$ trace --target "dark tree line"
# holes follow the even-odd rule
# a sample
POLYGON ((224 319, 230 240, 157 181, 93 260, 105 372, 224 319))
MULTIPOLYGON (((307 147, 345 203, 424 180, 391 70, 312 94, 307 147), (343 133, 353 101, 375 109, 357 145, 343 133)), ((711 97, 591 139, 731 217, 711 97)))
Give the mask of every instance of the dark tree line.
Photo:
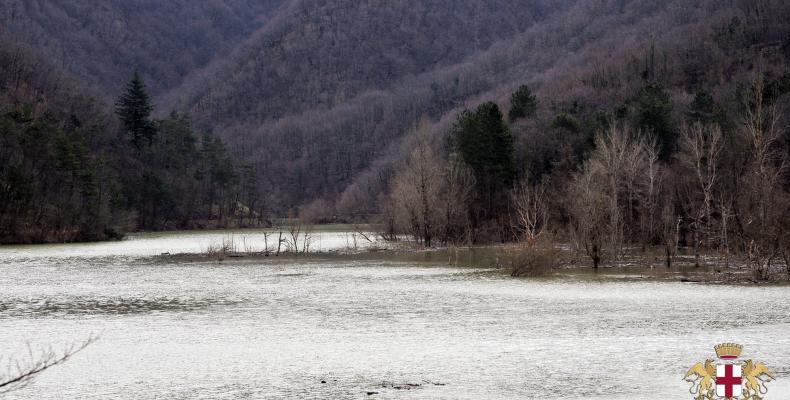
POLYGON ((116 220, 120 215, 113 212, 113 200, 120 194, 105 160, 90 153, 87 141, 92 132, 87 132, 75 115, 67 121, 60 121, 50 115, 37 115, 34 108, 29 105, 17 105, 10 108, 4 108, 0 120, 2 139, 0 154, 2 165, 0 173, 0 239, 4 242, 39 242, 50 241, 95 240, 120 236, 121 230, 115 227, 122 223, 116 220))
MULTIPOLYGON (((494 103, 488 102, 479 106, 473 111, 463 111, 454 126, 451 138, 452 142, 451 148, 471 170, 475 179, 473 194, 469 203, 471 226, 474 230, 485 229, 498 231, 505 224, 507 215, 508 190, 512 187, 516 176, 513 137, 498 106, 494 103)), ((511 115, 517 114, 524 105, 514 97, 514 106, 511 110, 511 115)), ((504 240, 507 237, 500 232, 498 236, 504 240)))
MULTIPOLYGON (((525 128, 516 121, 507 126, 497 105, 489 102, 461 113, 450 133, 451 144, 445 153, 420 146, 419 158, 411 157, 398 175, 389 206, 385 207, 385 221, 393 232, 409 234, 422 244, 523 240, 532 247, 542 235, 569 242, 597 268, 601 263, 618 261, 632 248, 663 248, 666 266, 671 267, 681 248, 694 257, 694 265, 746 263, 756 280, 773 279, 790 265, 790 124, 782 116, 782 108, 787 109, 790 71, 779 75, 756 74, 754 79, 733 85, 725 97, 717 99, 702 87, 680 111, 663 84, 646 79, 623 104, 611 110, 597 109, 578 103, 548 119, 542 127, 551 135, 530 134, 521 148, 514 147, 511 131, 525 128), (419 215, 442 215, 447 212, 443 195, 461 211, 462 218, 433 219, 419 215), (470 179, 454 179, 450 167, 459 160, 468 170, 470 179), (409 201, 427 193, 438 199, 418 203, 409 201), (466 190, 447 191, 453 182, 466 186, 466 190), (414 179, 434 174, 432 179, 414 179)), ((523 85, 512 97, 510 115, 521 115, 523 94, 530 92, 523 85)), ((535 98, 530 96, 529 104, 536 104, 535 98)))
POLYGON ((153 108, 142 80, 136 73, 116 103, 117 120, 106 108, 67 77, 43 63, 27 49, 6 37, 0 37, 0 86, 3 90, 0 100, 0 243, 19 243, 83 241, 117 238, 131 230, 153 230, 236 225, 251 225, 263 223, 263 203, 255 169, 233 158, 222 140, 209 132, 198 134, 193 129, 188 115, 174 112, 164 119, 152 119, 153 108))
MULTIPOLYGON (((536 74, 530 88, 511 84, 487 96, 501 106, 509 105, 507 126, 513 138, 514 179, 505 196, 489 190, 484 193, 503 199, 481 213, 476 202, 482 186, 477 173, 467 182, 471 194, 449 202, 462 203, 462 216, 437 221, 450 226, 433 233, 432 243, 465 243, 519 239, 534 245, 542 237, 568 243, 593 265, 620 262, 628 251, 660 248, 666 265, 675 265, 680 254, 692 255, 693 264, 749 265, 756 279, 769 279, 790 262, 790 211, 788 162, 790 131, 787 117, 790 46, 787 24, 781 22, 790 11, 785 2, 745 2, 700 13, 697 22, 679 25, 683 14, 701 12, 682 5, 649 23, 664 33, 648 40, 636 40, 613 49, 592 44, 565 57, 562 69, 536 74)), ((408 209, 419 207, 404 201, 402 186, 394 185, 384 211, 385 227, 427 243, 415 227, 425 223, 419 219, 408 219, 408 209)), ((467 168, 473 169, 456 146, 442 146, 437 139, 432 146, 439 176, 436 193, 442 193, 451 177, 450 168, 460 159, 467 168)), ((433 123, 434 137, 457 137, 465 118, 477 111, 457 109, 462 118, 452 127, 440 120, 433 123)), ((411 156, 394 164, 395 183, 403 182, 404 173, 419 166, 411 156)), ((468 156, 472 163, 486 155, 486 147, 478 143, 468 156)), ((638 15, 642 2, 632 2, 621 15, 638 15)), ((533 66, 542 53, 523 54, 526 66, 533 66)), ((436 216, 446 213, 441 199, 434 203, 436 216)), ((616 42, 618 32, 610 26, 606 34, 616 42)), ((498 129, 485 129, 484 135, 494 138, 498 129)), ((569 27, 579 22, 572 18, 562 22, 569 27)), ((510 61, 507 55, 500 56, 503 65, 510 61)), ((496 165, 487 159, 490 171, 496 165)))
POLYGON ((264 223, 263 207, 255 170, 248 165, 235 160, 222 140, 208 131, 199 134, 194 131, 188 114, 173 112, 166 118, 158 120, 150 119, 153 109, 144 84, 136 72, 116 104, 116 112, 121 122, 123 134, 133 149, 133 156, 124 160, 129 173, 121 175, 125 207, 135 211, 138 229, 151 230, 253 224, 264 223))

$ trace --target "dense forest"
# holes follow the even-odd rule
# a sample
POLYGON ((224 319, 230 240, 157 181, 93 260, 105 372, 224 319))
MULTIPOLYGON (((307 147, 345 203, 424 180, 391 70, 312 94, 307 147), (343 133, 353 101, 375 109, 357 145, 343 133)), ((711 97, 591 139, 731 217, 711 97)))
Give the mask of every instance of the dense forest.
MULTIPOLYGON (((445 152, 432 149, 424 133, 396 177, 382 219, 389 235, 407 234, 423 245, 503 241, 518 241, 525 244, 529 255, 556 249, 557 243, 569 242, 580 252, 587 255, 593 267, 625 257, 629 248, 663 247, 666 265, 670 268, 681 246, 694 256, 694 265, 702 265, 701 254, 712 254, 725 266, 734 258, 745 259, 757 280, 771 279, 790 263, 790 185, 787 168, 790 160, 790 135, 780 110, 787 107, 790 90, 790 72, 777 76, 757 74, 754 80, 735 87, 727 101, 719 103, 704 89, 698 90, 678 121, 673 118, 673 103, 664 86, 649 79, 624 105, 613 111, 600 109, 586 116, 560 111, 548 128, 562 134, 550 139, 550 145, 518 173, 512 132, 497 104, 489 102, 462 113, 454 123, 445 152)), ((534 117, 539 101, 525 85, 512 95, 509 112, 511 123, 534 117)))
POLYGON ((201 2, 199 7, 172 9, 140 0, 125 5, 111 1, 93 13, 80 3, 12 2, 0 7, 6 34, 2 51, 64 68, 63 73, 27 60, 25 76, 18 73, 18 62, 3 57, 3 179, 34 185, 23 194, 4 193, 3 233, 25 232, 26 241, 102 238, 128 230, 266 223, 268 217, 302 214, 319 221, 379 222, 388 235, 408 234, 426 245, 522 240, 535 244, 548 235, 573 244, 597 265, 633 246, 663 246, 669 264, 679 248, 748 255, 764 271, 787 255, 788 176, 785 165, 790 143, 787 120, 790 47, 790 6, 779 0, 621 1, 454 1, 450 2, 281 0, 264 3, 225 0, 201 2), (130 120, 123 102, 140 106, 130 120), (128 25, 107 24, 112 18, 128 25), (105 54, 108 45, 119 54, 105 54))
MULTIPOLYGON (((498 33, 503 38, 475 48, 468 36, 454 35, 451 42, 458 55, 433 63, 424 56, 401 54, 394 60, 378 57, 393 52, 363 46, 359 38, 407 43, 416 51, 412 31, 390 31, 384 36, 365 36, 368 28, 364 6, 331 8, 315 30, 355 36, 338 52, 346 56, 322 56, 310 68, 308 58, 283 59, 259 43, 278 43, 266 27, 228 60, 204 71, 168 95, 193 112, 197 121, 217 128, 230 145, 243 151, 244 157, 259 166, 272 208, 282 210, 314 201, 318 205, 329 204, 334 209, 327 213, 348 216, 375 214, 380 210, 379 194, 387 191, 395 171, 413 145, 415 128, 425 117, 432 121, 431 131, 437 142, 443 142, 455 117, 465 109, 490 100, 504 108, 511 93, 526 82, 544 99, 537 118, 520 123, 530 127, 513 131, 519 150, 529 151, 524 145, 528 135, 549 126, 554 115, 574 107, 612 110, 624 103, 641 86, 644 60, 652 53, 656 63, 651 73, 680 105, 688 102, 698 86, 706 84, 713 97, 744 79, 758 67, 745 61, 769 51, 765 72, 784 66, 787 6, 779 1, 747 2, 703 1, 699 2, 602 1, 557 3, 556 8, 536 6, 534 21, 498 33), (348 72, 343 60, 356 59, 354 66, 380 61, 395 72, 379 79, 360 71, 353 80, 336 75, 348 72), (236 76, 248 77, 240 83, 252 83, 241 90, 233 90, 236 76), (416 59, 417 68, 402 68, 401 58, 416 59), (218 90, 198 82, 217 82, 218 90), (277 90, 267 88, 281 81, 283 86, 277 90), (319 71, 335 71, 335 75, 322 75, 319 71), (221 110, 210 105, 214 101, 221 103, 221 110), (341 15, 343 24, 333 22, 341 15), (320 82, 303 87, 317 78, 320 82), (274 71, 269 65, 281 65, 274 71)), ((415 43, 439 43, 446 25, 434 24, 421 27, 426 38, 415 43)), ((413 19, 405 4, 386 8, 390 20, 413 19)), ((321 46, 331 39, 324 37, 309 37, 286 42, 294 46, 321 46)), ((474 5, 456 1, 453 16, 460 17, 466 8, 475 10, 474 5)), ((448 25, 476 26, 472 15, 448 25)), ((306 49, 282 48, 283 55, 309 54, 306 49)), ((292 29, 301 32, 301 25, 286 17, 276 23, 293 23, 292 29)), ((305 19, 318 10, 304 6, 305 19)))
POLYGON ((220 138, 207 131, 199 134, 192 129, 188 115, 174 112, 165 118, 151 119, 153 109, 143 81, 135 74, 120 97, 115 110, 93 97, 76 82, 39 58, 28 49, 5 34, 0 39, 0 86, 4 89, 0 100, 0 243, 11 243, 82 241, 115 238, 128 231, 137 229, 154 230, 236 224, 257 224, 261 221, 256 180, 256 174, 253 168, 234 159, 220 138))

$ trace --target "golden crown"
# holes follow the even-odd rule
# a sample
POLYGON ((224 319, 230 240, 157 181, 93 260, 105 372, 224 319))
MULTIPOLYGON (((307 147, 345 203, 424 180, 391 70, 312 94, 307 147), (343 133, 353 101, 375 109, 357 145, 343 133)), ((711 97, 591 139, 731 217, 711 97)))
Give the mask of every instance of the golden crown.
POLYGON ((743 350, 743 346, 738 344, 730 343, 717 344, 719 345, 713 346, 718 358, 738 358, 743 350))

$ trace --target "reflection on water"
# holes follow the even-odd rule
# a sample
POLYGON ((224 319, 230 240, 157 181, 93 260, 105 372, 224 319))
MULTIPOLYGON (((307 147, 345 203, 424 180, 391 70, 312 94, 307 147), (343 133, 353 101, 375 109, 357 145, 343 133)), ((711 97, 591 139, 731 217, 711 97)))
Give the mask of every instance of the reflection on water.
MULTIPOLYGON (((465 267, 440 253, 399 258, 384 256, 291 258, 213 262, 143 261, 130 250, 115 256, 105 247, 97 257, 79 256, 69 246, 0 250, 0 343, 4 352, 24 352, 26 342, 56 346, 97 333, 101 340, 10 398, 151 399, 277 398, 354 399, 448 399, 507 398, 638 399, 691 398, 681 377, 690 364, 713 356, 712 345, 726 340, 745 344, 744 355, 768 363, 779 379, 769 385, 769 396, 790 393, 790 291, 787 287, 717 286, 607 278, 573 274, 545 279, 513 279, 497 269, 465 267)), ((153 236, 145 238, 153 249, 168 247, 153 236)), ((167 237, 167 243, 186 239, 167 237)))

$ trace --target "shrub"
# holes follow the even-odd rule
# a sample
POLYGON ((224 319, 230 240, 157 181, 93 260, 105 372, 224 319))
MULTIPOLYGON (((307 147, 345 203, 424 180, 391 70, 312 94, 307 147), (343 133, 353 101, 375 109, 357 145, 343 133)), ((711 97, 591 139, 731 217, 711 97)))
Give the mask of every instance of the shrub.
POLYGON ((548 236, 543 236, 532 246, 521 244, 506 251, 505 258, 506 265, 511 269, 511 276, 545 276, 549 274, 561 264, 561 251, 556 245, 554 241, 548 236))

